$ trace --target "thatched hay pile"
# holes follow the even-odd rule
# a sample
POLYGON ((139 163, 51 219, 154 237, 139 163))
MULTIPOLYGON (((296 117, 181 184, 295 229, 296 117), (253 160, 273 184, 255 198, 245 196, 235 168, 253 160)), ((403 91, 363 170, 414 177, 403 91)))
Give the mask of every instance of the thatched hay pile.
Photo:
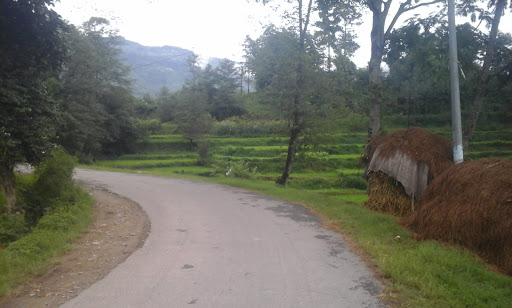
POLYGON ((436 177, 453 165, 452 144, 450 140, 443 136, 435 134, 418 127, 413 127, 406 130, 397 131, 391 134, 372 140, 367 149, 364 158, 369 163, 374 155, 376 150, 379 149, 379 155, 383 157, 390 158, 395 155, 397 151, 404 153, 412 159, 420 163, 423 163, 429 166, 429 173, 432 177, 436 177))
POLYGON ((403 216, 410 213, 412 199, 405 192, 403 185, 395 179, 381 172, 370 172, 367 177, 370 184, 369 198, 364 205, 369 208, 376 211, 394 214, 397 216, 403 216))
POLYGON ((452 149, 451 142, 446 138, 416 127, 408 129, 396 132, 380 138, 374 139, 369 145, 363 158, 368 164, 366 175, 370 185, 369 198, 365 205, 375 210, 401 216, 407 214, 411 209, 413 198, 418 199, 421 195, 429 182, 434 178, 438 176, 452 165, 452 149), (392 179, 384 179, 385 175, 392 179))
POLYGON ((487 262, 495 265, 507 274, 512 276, 512 161, 503 159, 482 159, 484 160, 465 162, 454 166, 433 181, 428 187, 422 196, 418 205, 418 210, 403 219, 402 223, 416 233, 420 239, 436 239, 463 246, 475 252, 487 262))

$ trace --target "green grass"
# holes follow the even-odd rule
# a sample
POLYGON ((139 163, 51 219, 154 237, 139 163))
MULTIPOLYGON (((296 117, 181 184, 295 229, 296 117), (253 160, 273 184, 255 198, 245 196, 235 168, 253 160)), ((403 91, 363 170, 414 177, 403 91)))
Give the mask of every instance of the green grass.
POLYGON ((142 169, 147 168, 166 167, 187 166, 191 166, 197 164, 197 159, 157 159, 153 160, 132 160, 102 161, 98 161, 96 164, 100 166, 115 168, 142 169))
POLYGON ((410 232, 398 224, 398 218, 373 212, 359 205, 341 201, 337 198, 300 189, 286 188, 267 182, 222 178, 215 178, 216 182, 248 189, 279 198, 304 204, 320 215, 327 224, 338 228, 355 240, 364 251, 370 254, 386 281, 390 298, 395 298, 402 304, 414 307, 512 307, 512 278, 491 272, 472 254, 463 250, 445 246, 431 241, 417 241, 412 238, 410 232), (394 239, 399 235, 401 240, 394 239))
POLYGON ((17 285, 44 272, 51 263, 53 257, 69 249, 69 245, 81 235, 88 227, 92 220, 92 208, 93 200, 86 192, 80 191, 78 194, 76 203, 72 205, 62 205, 44 216, 30 234, 12 243, 5 249, 0 251, 0 296, 6 295, 17 285))
MULTIPOLYGON (((138 166, 140 172, 163 176, 186 178, 213 182, 240 187, 278 198, 303 204, 319 215, 327 226, 340 230, 354 241, 358 247, 368 254, 382 276, 386 286, 386 298, 401 305, 415 307, 512 307, 512 278, 492 272, 471 253, 461 249, 446 246, 433 241, 416 241, 407 229, 399 225, 397 218, 373 212, 361 206, 367 199, 366 190, 339 188, 344 183, 359 184, 363 168, 358 165, 360 155, 366 141, 366 133, 328 134, 320 136, 310 153, 298 157, 288 186, 284 187, 274 184, 274 180, 281 175, 287 141, 286 137, 232 138, 209 137, 211 156, 218 160, 228 156, 234 161, 244 160, 252 167, 257 166, 263 180, 250 180, 213 176, 211 168, 188 165, 178 166, 158 167, 159 160, 177 161, 185 158, 186 142, 175 135, 160 138, 170 143, 159 143, 162 149, 176 154, 155 153, 155 149, 143 150, 153 154, 141 156, 139 163, 135 162, 136 156, 122 157, 131 162, 124 165, 102 162, 107 169, 134 172, 133 166, 138 166), (183 143, 182 150, 176 147, 183 143), (400 241, 394 238, 399 235, 400 241), (112 166, 126 169, 116 169, 112 166)), ((468 158, 491 157, 511 157, 512 130, 476 132, 468 158)), ((443 134, 451 134, 449 129, 437 130, 443 134)), ((159 139, 153 135, 152 140, 159 139)))
POLYGON ((184 152, 186 153, 180 153, 168 154, 164 153, 148 154, 126 154, 121 156, 116 159, 118 160, 165 160, 174 159, 193 158, 197 158, 198 156, 197 154, 188 152, 184 152))
POLYGON ((364 191, 349 189, 329 189, 310 191, 301 188, 283 187, 268 181, 223 177, 194 177, 191 172, 180 173, 178 169, 156 169, 145 171, 155 175, 176 177, 207 181, 239 187, 278 198, 302 204, 310 208, 319 215, 326 225, 339 230, 354 240, 360 248, 371 256, 371 262, 375 264, 382 275, 386 287, 385 298, 400 305, 415 307, 512 307, 512 278, 492 272, 471 253, 461 249, 446 246, 433 241, 416 241, 408 230, 398 224, 398 218, 370 211, 359 205, 367 199, 364 191), (400 236, 400 241, 394 238, 400 236))

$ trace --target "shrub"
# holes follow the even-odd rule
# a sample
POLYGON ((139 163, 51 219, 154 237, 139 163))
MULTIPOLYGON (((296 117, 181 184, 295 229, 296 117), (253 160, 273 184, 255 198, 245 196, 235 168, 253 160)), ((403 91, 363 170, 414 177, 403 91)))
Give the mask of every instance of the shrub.
POLYGON ((161 130, 162 126, 161 122, 159 120, 155 119, 149 119, 145 120, 141 120, 137 121, 137 128, 139 131, 139 135, 145 137, 154 134, 159 131, 161 130))
POLYGON ((198 165, 202 166, 206 166, 209 165, 211 161, 213 156, 211 152, 210 151, 210 143, 208 142, 203 141, 198 144, 198 153, 199 157, 198 161, 198 165))
POLYGON ((0 245, 11 242, 15 241, 23 236, 27 234, 28 230, 22 215, 2 214, 0 217, 0 245))
POLYGON ((245 137, 252 137, 276 135, 286 135, 287 131, 287 125, 285 121, 267 120, 255 120, 236 117, 233 117, 223 121, 215 123, 212 132, 213 135, 220 136, 245 137))
POLYGON ((257 167, 251 168, 249 167, 248 163, 242 160, 237 161, 227 160, 222 161, 218 161, 212 166, 214 170, 212 175, 219 174, 230 177, 234 177, 250 179, 254 179, 258 178, 262 175, 257 172, 257 167))
POLYGON ((25 218, 29 224, 34 225, 44 214, 48 210, 56 207, 62 200, 72 204, 76 189, 72 180, 75 159, 70 156, 60 149, 56 149, 35 169, 34 174, 35 179, 32 185, 25 191, 24 202, 25 218))

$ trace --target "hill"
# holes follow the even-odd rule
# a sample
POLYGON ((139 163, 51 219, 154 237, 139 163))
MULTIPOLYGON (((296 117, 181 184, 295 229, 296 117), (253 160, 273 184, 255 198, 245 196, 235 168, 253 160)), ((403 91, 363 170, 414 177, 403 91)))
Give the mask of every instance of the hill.
POLYGON ((131 76, 135 81, 133 87, 135 96, 141 96, 146 93, 155 94, 164 86, 168 87, 172 91, 180 90, 184 82, 190 75, 187 63, 187 59, 192 53, 192 51, 177 47, 169 46, 156 47, 144 46, 138 43, 127 40, 123 40, 121 47, 122 52, 120 57, 122 62, 131 68, 131 76))

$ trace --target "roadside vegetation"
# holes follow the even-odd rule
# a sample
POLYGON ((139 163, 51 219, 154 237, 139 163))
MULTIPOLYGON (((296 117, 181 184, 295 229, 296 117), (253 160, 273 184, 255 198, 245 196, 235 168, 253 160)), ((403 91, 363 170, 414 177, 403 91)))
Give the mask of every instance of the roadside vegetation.
MULTIPOLYGON (((512 307, 512 278, 498 273, 465 250, 432 241, 418 241, 391 216, 372 212, 360 205, 366 201, 366 182, 361 177, 365 166, 359 162, 365 147, 380 136, 402 129, 418 126, 451 139, 448 72, 447 21, 444 10, 422 18, 416 16, 402 25, 394 24, 401 14, 435 1, 404 2, 394 16, 389 8, 391 2, 293 1, 296 7, 287 14, 287 28, 270 24, 259 37, 246 39, 244 64, 225 59, 205 65, 195 54, 188 59, 190 78, 174 93, 163 87, 157 95, 133 96, 129 70, 119 59, 121 39, 105 18, 93 17, 80 26, 68 25, 52 8, 54 1, 7 0, 1 4, 0 121, 0 296, 28 277, 42 272, 50 257, 63 251, 91 222, 90 198, 72 184, 72 172, 75 160, 89 168, 93 168, 205 180, 237 186, 303 204, 322 217, 325 224, 347 235, 387 283, 386 299, 399 305, 419 307, 512 307), (377 21, 372 32, 372 53, 368 68, 359 68, 350 60, 357 50, 355 26, 361 18, 362 5, 368 7, 377 21), (33 175, 16 175, 14 169, 23 162, 37 167, 33 175), (382 61, 389 67, 386 73, 381 72, 382 61), (383 29, 387 17, 390 29, 383 29)), ((465 0, 457 9, 459 15, 472 15, 477 23, 458 25, 459 61, 465 76, 460 88, 466 159, 474 160, 492 157, 512 159, 512 35, 497 30, 507 1, 497 0, 486 6, 465 0), (489 25, 489 33, 476 26, 481 22, 489 25)))
POLYGON ((37 167, 32 174, 18 174, 16 178, 17 194, 17 212, 13 214, 0 214, 0 289, 0 297, 7 294, 15 289, 17 285, 43 273, 51 263, 53 257, 66 251, 70 246, 88 227, 92 221, 92 207, 93 201, 89 194, 76 186, 72 179, 74 164, 74 159, 60 150, 56 150, 37 167))
MULTIPOLYGON (((137 154, 122 155, 117 160, 100 160, 86 168, 143 173, 168 177, 178 177, 219 183, 239 187, 304 205, 320 216, 325 225, 346 235, 368 263, 373 265, 387 288, 383 296, 386 300, 399 306, 426 307, 506 307, 512 305, 512 278, 497 272, 473 254, 461 248, 453 247, 434 241, 417 241, 411 232, 398 223, 399 218, 371 211, 361 205, 367 200, 366 183, 361 177, 364 168, 359 162, 364 145, 365 133, 354 131, 347 133, 325 134, 321 137, 322 143, 316 147, 304 147, 298 154, 294 171, 285 187, 275 183, 275 179, 280 175, 281 164, 286 152, 286 139, 278 136, 259 136, 253 131, 253 137, 239 137, 208 135, 203 139, 210 144, 210 165, 199 166, 198 144, 190 150, 185 139, 178 134, 153 135, 141 142, 137 154), (188 157, 184 164, 183 157, 188 157)), ((494 131, 476 131, 471 146, 474 152, 468 152, 470 157, 475 154, 490 157, 497 156, 512 159, 512 130, 508 128, 494 131)), ((447 128, 430 128, 438 133, 449 136, 450 132, 447 128)), ((338 131, 348 131, 341 124, 338 131)))

